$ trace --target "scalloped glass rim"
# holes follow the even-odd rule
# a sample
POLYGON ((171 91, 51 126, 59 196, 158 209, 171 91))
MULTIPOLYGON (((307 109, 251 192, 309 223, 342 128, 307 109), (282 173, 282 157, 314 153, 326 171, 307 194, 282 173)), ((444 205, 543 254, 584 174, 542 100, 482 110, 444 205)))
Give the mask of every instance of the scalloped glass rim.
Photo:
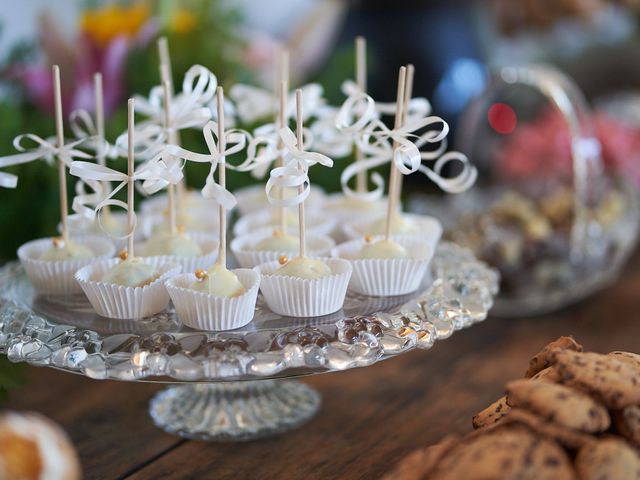
POLYGON ((342 312, 315 319, 298 319, 278 317, 267 310, 259 299, 254 322, 238 330, 223 332, 201 332, 182 327, 171 310, 139 322, 132 322, 104 319, 86 310, 88 303, 78 296, 57 303, 35 295, 20 265, 14 262, 0 269, 0 352, 5 353, 11 361, 51 367, 82 374, 92 378, 134 381, 183 382, 219 382, 291 377, 362 367, 417 348, 428 349, 438 340, 449 337, 453 332, 485 319, 498 291, 498 273, 475 258, 471 252, 451 243, 441 243, 431 264, 432 281, 425 284, 424 291, 412 295, 386 299, 349 294, 342 312))

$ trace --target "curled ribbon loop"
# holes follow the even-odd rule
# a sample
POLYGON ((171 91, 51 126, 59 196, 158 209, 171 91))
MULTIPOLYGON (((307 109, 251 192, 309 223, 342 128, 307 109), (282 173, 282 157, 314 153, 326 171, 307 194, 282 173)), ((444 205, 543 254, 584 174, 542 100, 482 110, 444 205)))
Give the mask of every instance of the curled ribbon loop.
POLYGON ((203 133, 209 152, 205 154, 190 151, 176 145, 167 145, 166 150, 169 154, 182 159, 199 163, 210 163, 211 165, 202 193, 205 198, 212 199, 229 211, 236 206, 236 199, 229 191, 218 184, 215 180, 214 175, 219 163, 225 162, 225 166, 233 170, 247 171, 246 162, 237 167, 226 163, 226 158, 243 150, 250 141, 250 136, 247 132, 240 130, 229 130, 224 133, 224 139, 217 138, 217 122, 210 121, 203 127, 203 133), (223 151, 219 153, 218 142, 222 142, 224 147, 223 151))
MULTIPOLYGON (((43 160, 50 164, 53 163, 56 157, 68 165, 72 162, 74 158, 91 158, 90 155, 77 149, 85 140, 83 139, 79 140, 57 147, 53 138, 44 139, 34 134, 23 134, 14 138, 13 143, 14 147, 19 153, 3 157, 0 157, 0 168, 19 165, 31 162, 37 160, 43 160)), ((4 172, 0 172, 0 186, 6 188, 14 188, 17 186, 18 176, 4 172)))
POLYGON ((97 155, 104 155, 105 158, 114 159, 120 155, 118 148, 114 145, 109 144, 105 139, 98 139, 96 126, 92 117, 89 112, 83 109, 77 109, 70 114, 69 120, 69 126, 75 137, 80 140, 85 140, 84 146, 90 149, 97 155))
POLYGON ((325 106, 318 111, 316 120, 312 125, 310 129, 314 139, 314 148, 320 152, 335 158, 342 158, 351 154, 353 150, 353 137, 337 127, 337 120, 340 109, 325 106))
MULTIPOLYGON (((154 193, 163 185, 175 181, 174 172, 167 168, 160 160, 148 162, 139 166, 131 177, 127 174, 98 164, 82 161, 73 161, 70 166, 70 173, 86 182, 120 182, 108 195, 103 195, 101 199, 95 206, 92 212, 92 220, 97 214, 100 227, 107 235, 120 240, 132 237, 137 219, 133 211, 134 227, 124 237, 114 237, 102 224, 101 213, 102 209, 108 206, 122 209, 127 213, 129 209, 127 202, 118 200, 114 197, 126 187, 129 181, 143 181, 143 186, 148 194, 154 193)), ((87 215, 87 206, 74 203, 73 210, 82 215, 87 215)))
POLYGON ((298 145, 296 136, 290 128, 286 127, 278 130, 278 134, 284 145, 286 152, 284 157, 285 165, 273 169, 267 182, 265 189, 269 201, 273 206, 286 207, 296 206, 303 203, 310 193, 310 183, 308 175, 308 168, 317 164, 329 167, 333 167, 333 161, 328 157, 318 152, 309 152, 304 150, 304 139, 302 147, 298 145), (280 198, 274 194, 287 188, 295 188, 295 195, 284 198, 280 198))

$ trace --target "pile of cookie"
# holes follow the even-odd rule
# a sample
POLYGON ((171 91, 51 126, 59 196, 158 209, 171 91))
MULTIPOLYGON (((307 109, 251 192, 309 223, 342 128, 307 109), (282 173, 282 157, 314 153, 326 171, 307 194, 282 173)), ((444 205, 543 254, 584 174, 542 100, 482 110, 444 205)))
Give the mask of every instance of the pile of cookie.
POLYGON ((532 359, 524 378, 507 383, 506 395, 473 417, 474 431, 464 437, 448 436, 437 445, 417 450, 404 459, 384 478, 408 480, 493 479, 615 480, 640 479, 640 355, 617 351, 606 354, 587 352, 572 337, 562 337, 548 345, 532 359))

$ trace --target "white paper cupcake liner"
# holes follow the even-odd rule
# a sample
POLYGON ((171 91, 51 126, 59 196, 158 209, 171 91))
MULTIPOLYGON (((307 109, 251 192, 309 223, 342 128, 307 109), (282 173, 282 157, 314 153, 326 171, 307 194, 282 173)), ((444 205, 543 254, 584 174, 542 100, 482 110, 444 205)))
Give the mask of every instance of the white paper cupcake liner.
MULTIPOLYGON (((230 248, 234 255, 240 266, 246 268, 252 268, 261 264, 276 261, 283 255, 292 258, 299 254, 297 250, 287 250, 261 251, 255 250, 255 246, 262 240, 269 237, 273 234, 271 229, 264 229, 259 231, 237 237, 230 243, 230 248)), ((306 239, 306 246, 309 256, 314 257, 326 257, 330 256, 332 247, 335 247, 335 241, 330 237, 325 235, 309 234, 306 239)))
POLYGON ((317 317, 327 315, 340 310, 343 306, 352 270, 350 263, 345 260, 337 258, 325 259, 334 274, 328 276, 310 280, 287 276, 272 275, 280 266, 279 262, 271 262, 260 265, 255 269, 261 273, 261 282, 260 289, 268 306, 274 313, 286 316, 297 317, 317 317))
MULTIPOLYGON (((269 203, 266 194, 264 184, 258 184, 240 189, 234 192, 234 196, 236 197, 238 210, 241 216, 261 210, 273 208, 269 203)), ((314 185, 305 201, 305 207, 312 210, 323 206, 326 195, 320 188, 314 185)))
POLYGON ((254 317, 256 303, 260 280, 259 274, 253 270, 245 269, 234 269, 233 271, 247 291, 242 295, 233 298, 215 296, 207 293, 192 290, 188 287, 197 280, 194 274, 184 274, 173 277, 166 282, 166 288, 172 300, 178 316, 183 324, 195 329, 213 331, 232 330, 248 324, 254 317))
POLYGON ((39 260, 40 256, 52 246, 52 238, 37 239, 24 244, 18 249, 17 254, 33 286, 38 292, 49 295, 57 295, 78 294, 83 292, 74 277, 76 271, 98 259, 108 259, 114 256, 116 250, 114 244, 105 237, 92 235, 70 237, 72 241, 90 248, 95 255, 93 258, 78 260, 47 261, 39 260))
MULTIPOLYGON (((114 319, 133 320, 141 319, 158 313, 166 307, 170 299, 164 284, 166 280, 180 273, 181 267, 175 264, 166 264, 158 268, 160 276, 150 284, 142 287, 128 287, 99 281, 106 271, 122 260, 112 259, 95 262, 77 271, 75 277, 96 312, 101 316, 114 319)), ((145 259, 141 261, 148 263, 145 259)))
POLYGON ((139 252, 138 256, 157 268, 165 264, 176 264, 181 266, 181 271, 185 273, 192 273, 199 269, 208 269, 214 264, 217 259, 218 253, 218 243, 213 235, 200 234, 194 233, 189 235, 200 247, 205 254, 193 257, 177 256, 173 255, 145 256, 142 245, 136 247, 136 252, 139 252))
MULTIPOLYGON (((409 236, 396 236, 392 239, 408 251, 410 258, 404 259, 359 259, 355 258, 364 244, 364 240, 355 240, 339 245, 333 249, 333 256, 349 261, 353 268, 349 289, 357 293, 369 296, 382 296, 380 297, 403 295, 415 292, 421 285, 427 273, 434 249, 423 239, 409 236)), ((373 238, 374 242, 383 238, 383 235, 373 238)))
MULTIPOLYGON (((272 207, 268 209, 255 212, 242 216, 238 220, 234 225, 233 232, 235 236, 239 236, 266 229, 272 230, 279 226, 274 220, 275 212, 272 207)), ((335 221, 333 217, 317 210, 308 213, 306 217, 306 232, 321 235, 330 235, 335 226, 335 221)), ((297 235, 298 231, 297 224, 288 225, 288 233, 297 235)), ((289 209, 289 215, 297 219, 297 210, 293 209, 289 209)))
MULTIPOLYGON (((412 237, 417 238, 424 239, 434 251, 442 235, 443 230, 441 224, 437 218, 429 216, 403 213, 403 217, 413 222, 416 226, 416 232, 405 232, 394 234, 394 236, 412 237)), ((360 239, 367 235, 372 234, 371 227, 374 223, 383 219, 385 214, 372 218, 368 218, 347 222, 343 226, 342 231, 345 237, 349 240, 360 239)))
MULTIPOLYGON (((127 239, 117 238, 126 235, 126 229, 121 233, 116 232, 111 235, 101 229, 98 219, 91 220, 76 214, 69 216, 68 228, 71 236, 84 236, 88 235, 95 236, 99 236, 107 239, 113 243, 117 252, 125 248, 127 244, 127 239)), ((119 210, 114 210, 109 213, 110 216, 122 225, 127 226, 127 214, 119 210)), ((135 241, 141 241, 143 237, 141 229, 136 229, 134 235, 135 241)), ((62 232, 61 224, 58 224, 58 232, 62 232)))

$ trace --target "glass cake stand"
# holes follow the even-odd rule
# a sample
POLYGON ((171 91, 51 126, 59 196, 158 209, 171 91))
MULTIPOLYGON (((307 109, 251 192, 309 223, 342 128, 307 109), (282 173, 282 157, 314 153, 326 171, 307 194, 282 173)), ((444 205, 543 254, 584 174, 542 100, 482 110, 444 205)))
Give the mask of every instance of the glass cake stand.
POLYGON ((402 297, 378 298, 349 294, 341 311, 324 317, 303 319, 281 317, 271 312, 259 296, 254 321, 241 329, 223 332, 202 332, 183 327, 171 309, 141 321, 112 320, 97 316, 83 296, 46 298, 36 295, 19 263, 11 263, 0 269, 0 349, 11 361, 51 367, 99 379, 175 383, 159 393, 150 402, 150 415, 157 426, 168 432, 190 438, 218 441, 247 440, 274 434, 299 426, 311 418, 319 408, 321 398, 315 390, 290 378, 367 366, 416 348, 430 349, 435 341, 449 337, 455 331, 485 319, 498 291, 498 274, 465 250, 452 243, 443 243, 438 248, 432 264, 430 277, 418 293, 402 297))

